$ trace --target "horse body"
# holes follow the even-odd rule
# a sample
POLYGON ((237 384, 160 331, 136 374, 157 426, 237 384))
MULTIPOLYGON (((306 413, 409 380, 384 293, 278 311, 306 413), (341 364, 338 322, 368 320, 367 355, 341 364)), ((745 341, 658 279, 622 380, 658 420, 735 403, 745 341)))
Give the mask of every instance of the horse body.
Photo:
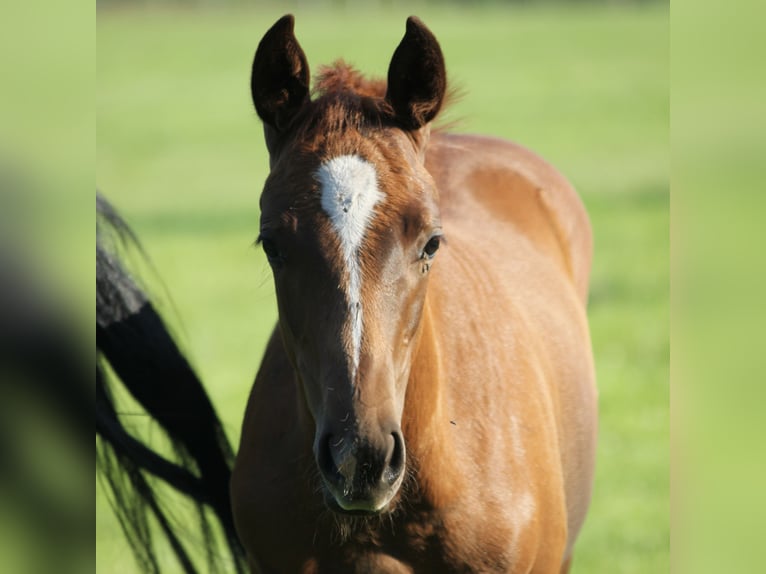
MULTIPOLYGON (((427 285, 385 270, 399 260, 383 253, 398 217, 381 222, 377 247, 383 269, 375 274, 363 268, 362 279, 383 285, 373 294, 368 287, 358 368, 333 366, 333 377, 323 377, 322 401, 315 400, 300 336, 285 315, 298 313, 285 305, 287 287, 276 279, 281 319, 271 338, 248 403, 232 483, 232 501, 237 528, 255 572, 565 572, 589 502, 595 447, 596 391, 585 310, 592 238, 586 213, 574 190, 553 168, 520 146, 491 138, 423 132, 405 139, 386 129, 375 150, 366 148, 369 135, 352 146, 366 157, 397 157, 386 151, 397 146, 417 169, 404 163, 378 177, 387 190, 420 187, 419 180, 432 178, 434 191, 419 203, 421 220, 435 217, 426 206, 433 198, 446 241, 432 267, 425 256, 420 274, 428 275, 427 285), (380 424, 395 436, 384 463, 393 466, 400 440, 406 447, 406 470, 379 504, 377 493, 363 496, 364 517, 342 510, 350 502, 334 491, 322 467, 320 427, 350 418, 357 423, 329 435, 365 446, 380 424), (386 339, 386 300, 394 298, 407 319, 393 321, 402 336, 386 339), (347 400, 332 398, 343 391, 347 371, 353 373, 347 400), (389 378, 392 390, 380 391, 389 378), (337 402, 349 410, 333 411, 337 402)), ((280 206, 273 188, 295 187, 302 152, 319 149, 302 141, 275 141, 271 135, 272 177, 261 200, 265 220, 296 203, 293 196, 280 206)), ((347 470, 348 452, 337 454, 332 443, 330 466, 355 482, 359 471, 347 470)), ((325 348, 314 370, 323 372, 334 347, 325 348)), ((322 148, 325 158, 351 149, 345 144, 336 150, 322 148)), ((410 208, 388 203, 385 207, 399 216, 410 208)), ((373 460, 356 447, 354 461, 373 460)), ((317 292, 324 293, 321 269, 317 268, 317 292)), ((344 313, 344 305, 327 303, 330 311, 344 313)), ((307 216, 291 213, 291 226, 307 216)))

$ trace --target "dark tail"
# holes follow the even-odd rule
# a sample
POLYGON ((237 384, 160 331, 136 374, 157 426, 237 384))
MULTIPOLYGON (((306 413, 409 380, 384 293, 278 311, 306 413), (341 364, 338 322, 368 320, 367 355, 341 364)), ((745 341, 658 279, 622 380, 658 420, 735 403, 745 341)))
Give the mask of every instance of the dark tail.
POLYGON ((154 516, 185 572, 196 572, 195 565, 183 542, 174 531, 174 525, 158 499, 155 476, 197 502, 200 532, 206 547, 208 561, 207 571, 222 565, 217 554, 218 547, 205 508, 209 508, 221 526, 232 565, 226 564, 225 570, 243 572, 243 552, 235 532, 229 500, 229 482, 233 453, 220 421, 201 382, 174 341, 160 316, 145 293, 129 275, 117 254, 118 245, 139 245, 133 233, 105 199, 97 193, 97 324, 96 431, 99 437, 97 463, 108 488, 114 510, 144 572, 159 572, 160 568, 154 552, 149 516, 154 516), (126 429, 118 414, 110 388, 115 382, 104 367, 107 363, 116 376, 169 437, 178 461, 169 460, 135 437, 126 429))

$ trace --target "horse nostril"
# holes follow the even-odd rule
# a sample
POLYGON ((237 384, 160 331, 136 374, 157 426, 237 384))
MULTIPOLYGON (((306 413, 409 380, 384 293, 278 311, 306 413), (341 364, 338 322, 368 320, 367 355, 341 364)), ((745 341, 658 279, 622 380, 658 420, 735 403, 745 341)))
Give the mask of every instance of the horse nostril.
POLYGON ((404 469, 405 455, 405 451, 403 438, 400 432, 396 431, 391 434, 393 439, 388 458, 388 462, 385 471, 385 477, 389 483, 395 482, 399 477, 404 469))
POLYGON ((334 459, 333 452, 332 443, 336 442, 331 434, 327 433, 320 440, 317 446, 317 462, 320 470, 325 477, 335 482, 340 478, 338 469, 334 459))

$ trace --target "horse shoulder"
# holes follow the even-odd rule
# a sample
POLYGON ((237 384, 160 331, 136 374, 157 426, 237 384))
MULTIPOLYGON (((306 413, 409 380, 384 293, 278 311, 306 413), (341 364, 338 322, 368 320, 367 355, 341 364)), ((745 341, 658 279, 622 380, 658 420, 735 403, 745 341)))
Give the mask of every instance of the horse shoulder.
POLYGON ((586 303, 592 254, 592 234, 589 219, 579 195, 568 181, 551 165, 531 151, 513 142, 491 137, 460 134, 437 133, 433 137, 425 163, 435 180, 440 193, 443 214, 461 219, 476 218, 477 229, 483 229, 481 222, 489 217, 510 222, 536 245, 538 249, 554 259, 570 278, 581 301, 586 303))

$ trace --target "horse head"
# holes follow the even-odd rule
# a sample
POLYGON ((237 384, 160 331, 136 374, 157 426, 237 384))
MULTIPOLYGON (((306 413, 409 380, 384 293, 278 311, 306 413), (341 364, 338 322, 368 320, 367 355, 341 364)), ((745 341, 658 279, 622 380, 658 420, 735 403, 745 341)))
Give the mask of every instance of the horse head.
POLYGON ((272 268, 278 304, 281 335, 313 424, 313 449, 327 505, 335 511, 360 514, 380 513, 391 506, 406 474, 406 446, 402 430, 405 398, 413 357, 417 350, 429 273, 441 239, 438 191, 424 164, 430 122, 437 116, 445 98, 446 74, 440 46, 430 31, 416 17, 407 19, 406 32, 390 63, 387 83, 369 81, 341 62, 320 72, 312 97, 307 59, 294 34, 294 18, 289 15, 280 19, 266 34, 257 48, 252 68, 251 91, 256 110, 263 122, 271 169, 261 196, 260 242, 272 268))

